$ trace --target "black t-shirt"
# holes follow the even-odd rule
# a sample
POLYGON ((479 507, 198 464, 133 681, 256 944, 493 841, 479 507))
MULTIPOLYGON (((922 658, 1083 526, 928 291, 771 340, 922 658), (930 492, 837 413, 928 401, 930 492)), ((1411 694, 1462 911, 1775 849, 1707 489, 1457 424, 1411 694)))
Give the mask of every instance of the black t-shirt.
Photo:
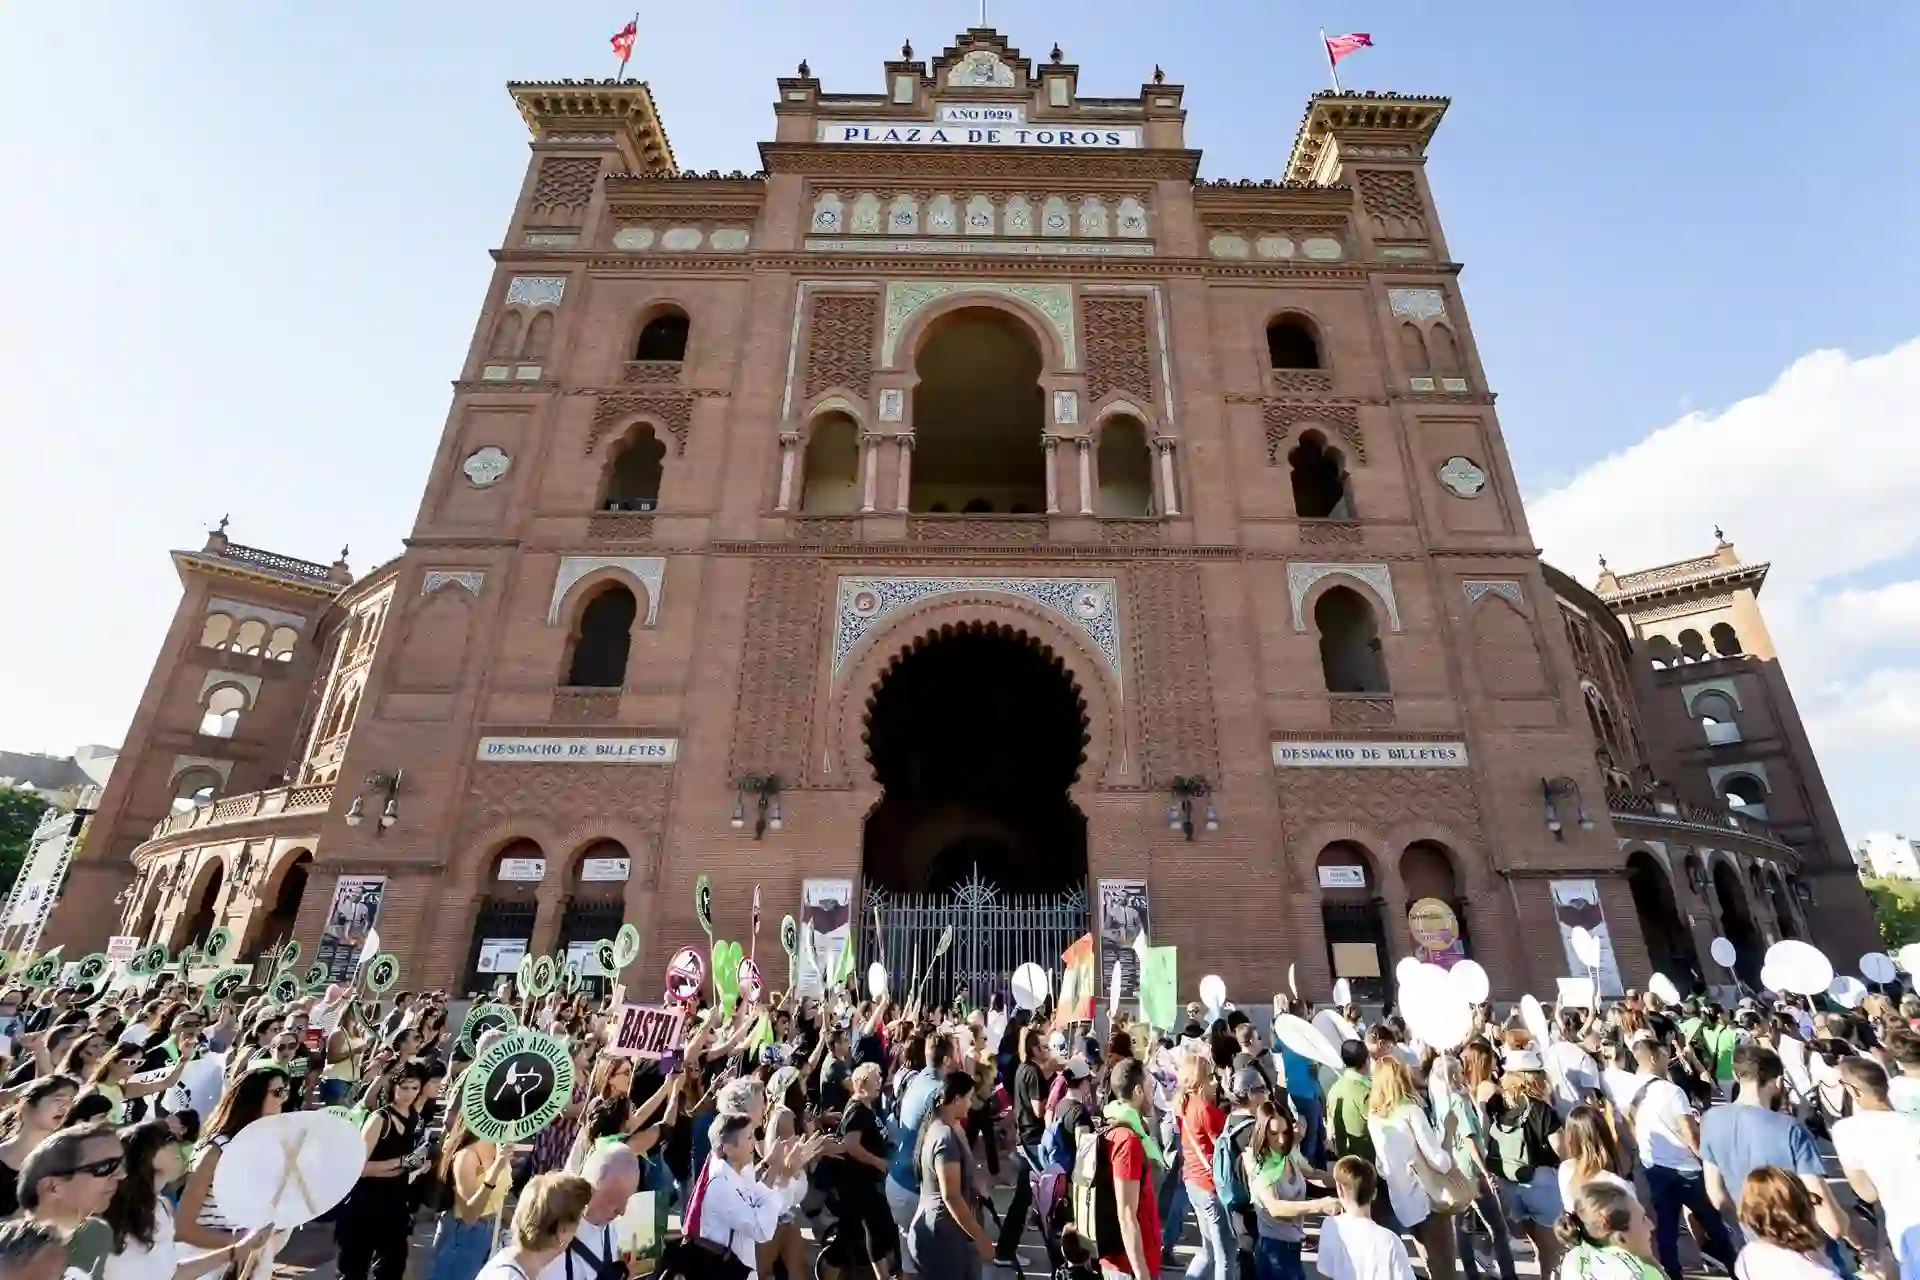
POLYGON ((1055 1111, 1055 1123, 1063 1136, 1066 1148, 1070 1152, 1076 1150, 1078 1134, 1084 1130, 1090 1131, 1095 1127, 1093 1118, 1086 1104, 1076 1097, 1067 1096, 1055 1111))
MULTIPOLYGON (((856 1101, 845 1106, 840 1133, 843 1140, 855 1138, 868 1153, 885 1159, 891 1155, 891 1148, 882 1124, 870 1106, 856 1101)), ((881 1171, 846 1157, 838 1162, 836 1176, 855 1182, 877 1188, 885 1174, 881 1171)))
POLYGON ((846 1086, 852 1070, 851 1064, 846 1061, 829 1059, 821 1070, 817 1102, 819 1111, 823 1113, 841 1112, 848 1104, 849 1094, 846 1086))
POLYGON ((1031 1062, 1024 1062, 1015 1071, 1013 1091, 1017 1137, 1021 1145, 1037 1145, 1043 1136, 1045 1124, 1043 1113, 1049 1085, 1049 1077, 1031 1062))

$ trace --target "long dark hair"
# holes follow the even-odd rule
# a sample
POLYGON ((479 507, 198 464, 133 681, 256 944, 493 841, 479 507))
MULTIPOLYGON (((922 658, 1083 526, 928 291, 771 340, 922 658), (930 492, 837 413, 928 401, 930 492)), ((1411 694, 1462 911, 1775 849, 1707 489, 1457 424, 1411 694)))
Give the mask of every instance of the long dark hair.
MULTIPOLYGON (((977 1087, 973 1075, 965 1070, 949 1071, 942 1076, 939 1100, 936 1104, 936 1110, 942 1110, 957 1101, 974 1093, 977 1087)), ((915 1150, 915 1167, 920 1167, 925 1154, 926 1144, 932 1128, 933 1117, 929 1116, 921 1126, 915 1150)))
POLYGON ((442 1139, 440 1156, 436 1169, 437 1179, 450 1193, 455 1186, 454 1166, 459 1153, 481 1139, 467 1124, 463 1110, 456 1108, 453 1112, 453 1118, 442 1139))
POLYGON ((145 1050, 131 1043, 118 1043, 111 1048, 96 1063, 88 1079, 88 1083, 93 1084, 109 1083, 108 1077, 113 1067, 123 1062, 137 1066, 145 1056, 145 1050))
POLYGON ((112 1231, 115 1253, 124 1251, 130 1239, 149 1249, 154 1247, 158 1213, 158 1194, 154 1164, 159 1151, 177 1141, 170 1126, 166 1121, 154 1120, 122 1128, 119 1134, 125 1153, 125 1173, 102 1216, 112 1231))
POLYGON ((262 1116, 267 1095, 274 1081, 287 1081, 287 1073, 279 1066, 260 1065, 247 1068, 223 1095, 203 1127, 202 1136, 204 1143, 219 1138, 232 1138, 246 1126, 262 1116))
POLYGON ((27 1111, 58 1092, 67 1091, 77 1095, 81 1086, 79 1081, 69 1076, 56 1073, 39 1077, 30 1082, 22 1094, 11 1107, 0 1113, 0 1136, 10 1139, 20 1132, 24 1124, 27 1111))

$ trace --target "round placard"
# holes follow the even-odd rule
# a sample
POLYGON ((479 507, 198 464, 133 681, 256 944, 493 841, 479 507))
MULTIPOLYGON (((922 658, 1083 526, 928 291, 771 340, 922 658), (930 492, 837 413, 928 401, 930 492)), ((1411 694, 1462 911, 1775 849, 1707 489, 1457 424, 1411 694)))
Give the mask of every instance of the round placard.
POLYGON ((396 984, 400 975, 400 966, 398 960, 390 953, 381 953, 376 955, 367 963, 366 972, 368 987, 376 993, 384 993, 396 984))
POLYGON ((42 988, 51 984, 59 973, 60 961, 57 954, 49 954, 39 958, 27 966, 20 976, 20 982, 30 988, 42 988))
POLYGON ((751 956, 741 960, 737 973, 737 983, 740 997, 749 1004, 758 1004, 765 991, 765 984, 757 963, 751 956))
POLYGON ((567 1041, 527 1030, 516 1030, 497 1041, 469 1068, 461 1106, 469 1129, 481 1140, 508 1145, 531 1138, 558 1117, 572 1098, 575 1072, 567 1041))
POLYGON ((534 957, 528 971, 528 993, 537 996, 545 996, 553 990, 559 973, 558 967, 552 956, 541 955, 534 957))
POLYGON ((601 939, 594 944, 594 958, 603 975, 612 976, 621 968, 617 958, 617 949, 612 939, 601 939))
POLYGON ((1036 963, 1028 962, 1015 969, 1011 976, 1011 987, 1016 1005, 1020 1008, 1030 1010, 1036 1009, 1047 998, 1051 991, 1050 975, 1036 963))
POLYGON ((684 947, 674 954, 666 971, 665 982, 666 994, 671 1002, 678 1003, 697 998, 704 984, 705 970, 704 962, 699 952, 693 947, 684 947))
POLYGON ((297 939, 290 938, 281 946, 277 959, 277 967, 281 969, 291 969, 297 965, 302 953, 301 945, 297 939))
POLYGON ((536 956, 529 952, 523 954, 516 967, 515 974, 515 986, 518 993, 523 997, 532 993, 533 969, 536 956))
POLYGON ((512 1006, 495 1002, 484 1002, 473 1005, 461 1027, 457 1043, 460 1051, 471 1057, 479 1040, 490 1030, 510 1031, 518 1026, 518 1018, 512 1006))
POLYGON ((1896 955, 1897 963, 1910 974, 1920 975, 1920 942, 1913 942, 1903 946, 1896 955))
POLYGON ((1649 992, 1659 997, 1661 1001, 1670 1006, 1678 1006, 1682 999, 1676 985, 1665 974, 1656 972, 1650 978, 1648 984, 1649 992))
POLYGON ((168 957, 165 945, 161 943, 154 943, 140 950, 128 964, 128 975, 138 978, 150 977, 156 974, 166 965, 168 957))
POLYGON ((218 926, 212 930, 207 939, 205 950, 207 958, 217 961, 224 959, 233 946, 234 940, 233 930, 225 926, 218 926))
POLYGON ((275 1002, 284 1005, 299 999, 304 992, 298 977, 290 972, 282 971, 273 978, 269 987, 269 994, 275 1002))
POLYGON ((111 964, 110 959, 103 953, 92 953, 79 960, 75 976, 76 984, 95 985, 107 972, 111 964))
POLYGON ((615 968, 623 969, 632 964, 638 958, 641 942, 640 932, 635 925, 628 923, 621 926, 614 937, 615 959, 615 968))
POLYGON ((224 1149, 215 1171, 213 1192, 225 1221, 249 1229, 269 1227, 288 1231, 313 1220, 340 1203, 358 1180, 366 1159, 361 1132, 350 1120, 326 1111, 300 1111, 264 1117, 247 1124, 224 1149))
POLYGON ((1710 953, 1715 962, 1724 967, 1729 967, 1733 965, 1737 956, 1736 950, 1730 940, 1723 937, 1715 937, 1710 944, 1710 953))
MULTIPOLYGON (((889 978, 884 965, 877 961, 870 964, 867 974, 869 998, 877 1001, 887 994, 889 989, 889 978)), ((1015 971, 1016 999, 1018 999, 1019 972, 1015 971)), ((1028 1008, 1037 1006, 1039 998, 1035 998, 1032 1005, 1021 1005, 1028 1008)))
POLYGON ((709 877, 704 873, 698 876, 695 889, 695 904, 697 921, 706 934, 711 937, 713 932, 712 909, 712 891, 709 877))
POLYGON ((330 973, 327 965, 323 962, 316 960, 307 969, 303 977, 303 984, 309 989, 317 989, 327 984, 330 978, 330 973))
POLYGON ((1859 962, 1859 971, 1862 977, 1873 983, 1888 983, 1896 980, 1897 972, 1892 958, 1881 952, 1872 952, 1861 955, 1859 962))
POLYGON ((1334 982, 1331 992, 1331 999, 1333 1004, 1343 1007, 1351 1003, 1351 984, 1349 979, 1342 977, 1334 982))
POLYGON ((207 983, 204 990, 202 1003, 209 1009, 215 1008, 230 997, 250 979, 252 971, 249 966, 235 965, 221 968, 207 983))
POLYGON ((1792 938, 1774 944, 1765 954, 1765 967, 1772 970, 1779 979, 1779 989, 1805 995, 1816 995, 1826 992, 1835 978, 1833 966, 1824 953, 1807 943, 1792 938))
POLYGON ((1447 972, 1454 990, 1470 1004, 1478 1004, 1487 999, 1490 992, 1490 978, 1482 965, 1470 959, 1457 961, 1447 972))
POLYGON ((791 961, 797 957, 799 937, 798 925, 792 915, 784 915, 780 925, 780 942, 783 950, 791 961))
POLYGON ((583 980, 583 971, 580 962, 572 957, 560 964, 559 979, 562 991, 568 994, 574 993, 580 986, 583 980))

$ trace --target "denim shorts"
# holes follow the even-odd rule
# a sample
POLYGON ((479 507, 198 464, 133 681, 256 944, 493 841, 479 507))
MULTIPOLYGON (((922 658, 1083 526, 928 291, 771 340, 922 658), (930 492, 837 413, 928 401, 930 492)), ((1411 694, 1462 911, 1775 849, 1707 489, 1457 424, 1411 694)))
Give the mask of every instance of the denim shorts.
POLYGON ((1553 1167, 1541 1167, 1534 1170, 1528 1182, 1518 1183, 1500 1179, 1503 1206, 1508 1219, 1516 1224, 1530 1220, 1551 1229, 1564 1211, 1559 1191, 1557 1169, 1553 1167))

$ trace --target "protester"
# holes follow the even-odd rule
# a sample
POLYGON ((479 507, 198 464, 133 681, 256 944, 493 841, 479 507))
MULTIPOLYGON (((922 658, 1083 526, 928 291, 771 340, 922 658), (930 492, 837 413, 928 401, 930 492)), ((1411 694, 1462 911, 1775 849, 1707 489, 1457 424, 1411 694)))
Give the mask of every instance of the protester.
MULTIPOLYGON (((225 1147, 248 1125, 263 1117, 279 1114, 289 1094, 284 1074, 278 1067, 264 1066, 248 1070, 223 1097, 202 1128, 202 1136, 180 1198, 174 1231, 178 1240, 197 1249, 214 1250, 236 1246, 245 1239, 245 1232, 237 1229, 222 1216, 213 1189, 213 1177, 225 1147)), ((271 1266, 275 1251, 270 1240, 259 1252, 255 1266, 271 1266)))
POLYGON ((1831 1130, 1833 1149, 1851 1187, 1864 1203, 1879 1205, 1880 1235, 1874 1250, 1884 1266, 1894 1267, 1901 1243, 1911 1234, 1920 1234, 1920 1118, 1900 1113, 1891 1106, 1887 1074, 1876 1062, 1855 1056, 1840 1064, 1839 1073, 1851 1103, 1851 1114, 1835 1121, 1831 1130))
POLYGON ((22 1164, 18 1186, 20 1210, 37 1223, 64 1236, 68 1252, 65 1280, 101 1280, 114 1243, 112 1229, 98 1216, 106 1210, 124 1174, 125 1160, 121 1139, 109 1125, 97 1124, 59 1130, 36 1145, 22 1164))
POLYGON ((1013 1197, 1003 1218, 995 1255, 1000 1263, 1017 1263, 1019 1245, 1032 1204, 1032 1181, 1046 1166, 1039 1149, 1046 1129, 1046 1102, 1056 1065, 1041 1029, 1029 1027, 1020 1038, 1020 1061, 1013 1077, 1013 1117, 1017 1145, 1011 1165, 1013 1197))
POLYGON ((1487 1100, 1489 1157, 1500 1184, 1507 1220, 1535 1245, 1543 1276, 1557 1267, 1561 1253, 1555 1230, 1563 1210, 1558 1188, 1557 1167, 1561 1158, 1563 1121, 1551 1103, 1548 1080, 1540 1056, 1530 1048, 1508 1054, 1498 1088, 1487 1100))
POLYGON ((341 1206, 334 1224, 341 1280, 365 1280, 372 1274, 380 1280, 404 1280, 411 1232, 411 1201, 406 1192, 408 1175, 422 1163, 415 1154, 420 1120, 419 1107, 429 1073, 425 1063, 407 1062, 390 1076, 387 1101, 370 1115, 361 1128, 367 1158, 359 1180, 341 1206))
POLYGON ((125 1154, 124 1174, 102 1216, 112 1234, 112 1251, 105 1263, 104 1280, 188 1280, 223 1269, 247 1258, 266 1241, 271 1229, 261 1228, 220 1249, 185 1257, 176 1238, 174 1213, 164 1190, 185 1175, 187 1164, 171 1126, 163 1121, 148 1121, 119 1131, 125 1154))
MULTIPOLYGON (((904 1234, 911 1227, 921 1199, 921 1181, 916 1157, 920 1132, 939 1103, 941 1085, 952 1051, 952 1038, 944 1032, 930 1031, 921 1041, 924 1066, 901 1079, 896 1087, 895 1121, 889 1138, 894 1146, 884 1191, 897 1229, 904 1234)), ((913 1272, 916 1266, 909 1250, 902 1255, 902 1271, 913 1272)))
POLYGON ((1703 1251, 1726 1267, 1731 1267, 1735 1251, 1725 1220, 1709 1194, 1700 1156, 1700 1122, 1689 1095, 1667 1077, 1669 1057, 1660 1043, 1648 1037, 1637 1042, 1634 1051, 1639 1073, 1632 1078, 1632 1091, 1620 1104, 1622 1119, 1636 1139, 1636 1151, 1650 1190, 1654 1216, 1654 1235, 1658 1259, 1671 1280, 1681 1280, 1678 1244, 1682 1212, 1690 1212, 1701 1228, 1703 1251))
POLYGON ((1385 1185, 1393 1224, 1413 1235, 1422 1251, 1429 1276, 1436 1280, 1451 1280, 1455 1272, 1454 1225, 1435 1209, 1419 1175, 1421 1166, 1443 1175, 1454 1168, 1449 1148, 1457 1132, 1457 1118, 1447 1115, 1444 1130, 1437 1133, 1418 1101, 1408 1069, 1396 1056, 1386 1056, 1375 1061, 1368 1103, 1368 1131, 1378 1161, 1377 1168, 1385 1172, 1385 1185))
POLYGON ((479 1138, 469 1129, 463 1114, 456 1112, 443 1140, 436 1178, 446 1202, 438 1217, 429 1280, 472 1280, 487 1262, 497 1219, 502 1213, 509 1190, 512 1150, 479 1138))
MULTIPOLYGON (((715 1243, 730 1251, 746 1269, 750 1277, 757 1276, 757 1246, 771 1241, 778 1227, 784 1198, 755 1177, 752 1169, 754 1149, 752 1120, 743 1114, 722 1114, 714 1121, 710 1155, 691 1195, 686 1228, 688 1235, 715 1243)), ((767 1162, 769 1176, 786 1176, 788 1149, 783 1144, 767 1162)), ((551 1270, 538 1280, 563 1280, 551 1270)), ((587 1276, 566 1276, 564 1280, 589 1280, 587 1276)))
POLYGON ((1354 1154, 1372 1163, 1374 1150, 1367 1123, 1367 1106, 1372 1084, 1367 1071, 1371 1061, 1366 1044, 1358 1040, 1344 1041, 1339 1050, 1344 1069, 1326 1094, 1326 1120, 1329 1152, 1335 1159, 1354 1154))
POLYGON ((1189 1052, 1180 1059, 1178 1092, 1174 1103, 1179 1116, 1182 1151, 1182 1172, 1187 1198, 1199 1230, 1200 1244, 1185 1272, 1187 1280, 1201 1280, 1211 1274, 1212 1280, 1235 1280, 1238 1252, 1227 1211, 1219 1199, 1213 1173, 1214 1148, 1225 1127, 1226 1113, 1218 1103, 1218 1083, 1213 1064, 1198 1052, 1189 1052))
POLYGON ((11 1280, 62 1280, 68 1262, 68 1248, 64 1233, 29 1217, 19 1216, 0 1222, 0 1274, 11 1280))
MULTIPOLYGON (((639 1188, 641 1173, 639 1160, 631 1150, 620 1143, 594 1149, 587 1158, 582 1175, 591 1193, 579 1217, 575 1237, 565 1251, 529 1280, 592 1280, 618 1268, 618 1244, 613 1225, 639 1188)), ((729 1202, 725 1192, 710 1207, 713 1211, 704 1221, 709 1228, 725 1223, 729 1202)), ((738 1238, 736 1233, 735 1253, 745 1250, 744 1260, 752 1270, 755 1244, 764 1242, 764 1237, 738 1238)), ((724 1119, 734 1123, 746 1118, 735 1115, 724 1119)), ((722 1163, 717 1153, 711 1163, 722 1163)))
POLYGON ((1777 1053, 1762 1046, 1747 1044, 1732 1052, 1733 1098, 1729 1104, 1711 1107, 1700 1120, 1700 1150, 1709 1197, 1725 1216, 1739 1218, 1732 1190, 1743 1187, 1751 1171, 1769 1164, 1800 1177, 1815 1205, 1821 1227, 1832 1240, 1847 1239, 1850 1229, 1847 1212, 1826 1190, 1824 1167, 1813 1136, 1802 1122, 1774 1109, 1782 1090, 1783 1065, 1777 1053))
POLYGON ((1332 1172, 1341 1212, 1322 1221, 1316 1263, 1319 1273, 1329 1280, 1414 1280, 1410 1260, 1399 1234, 1373 1220, 1373 1208, 1378 1199, 1379 1185, 1376 1170, 1369 1161, 1353 1155, 1337 1160, 1332 1172))
POLYGON ((523 1193, 513 1216, 511 1242, 484 1265, 477 1280, 528 1280, 546 1274, 571 1246, 593 1190, 584 1178, 560 1173, 546 1173, 534 1176, 523 1193))
POLYGON ((1747 1238, 1732 1271, 1737 1280, 1832 1280, 1836 1273, 1828 1260, 1828 1242, 1819 1224, 1814 1203, 1803 1182, 1788 1171, 1764 1164, 1748 1174, 1741 1189, 1739 1219, 1747 1238))
MULTIPOLYGON (((1584 1184, 1568 1211, 1556 1222, 1556 1235, 1566 1251, 1557 1273, 1559 1280, 1660 1280, 1663 1273, 1655 1259, 1649 1221, 1631 1192, 1611 1183, 1597 1180, 1584 1184)), ((1548 1274, 1543 1262, 1542 1275, 1548 1274)))
POLYGON ((842 1113, 839 1154, 831 1184, 831 1207, 838 1223, 837 1246, 829 1260, 833 1266, 861 1273, 870 1270, 877 1280, 887 1280, 898 1261, 898 1235, 886 1202, 884 1186, 891 1148, 877 1110, 882 1088, 882 1071, 878 1064, 867 1062, 853 1069, 847 1079, 851 1095, 842 1113))
POLYGON ((20 1171, 28 1155, 44 1140, 65 1126, 68 1113, 79 1089, 78 1082, 67 1076, 55 1074, 29 1078, 17 1102, 0 1119, 10 1136, 0 1145, 0 1216, 9 1216, 20 1208, 18 1189, 20 1171))
POLYGON ((1331 1187, 1331 1176, 1311 1166, 1299 1147, 1293 1117, 1269 1100, 1259 1103, 1243 1160, 1251 1190, 1256 1226, 1254 1257, 1256 1280, 1305 1280, 1301 1257, 1304 1240, 1303 1219, 1311 1215, 1339 1212, 1338 1197, 1307 1198, 1308 1182, 1331 1187))
POLYGON ((1162 1160, 1161 1147, 1149 1131, 1145 1118, 1151 1107, 1148 1077, 1144 1064, 1128 1056, 1113 1063, 1107 1076, 1110 1100, 1102 1112, 1106 1125, 1101 1136, 1111 1175, 1118 1239, 1100 1241, 1102 1265, 1111 1271, 1140 1280, 1156 1280, 1161 1258, 1161 1229, 1157 1203, 1148 1181, 1148 1169, 1162 1160))

